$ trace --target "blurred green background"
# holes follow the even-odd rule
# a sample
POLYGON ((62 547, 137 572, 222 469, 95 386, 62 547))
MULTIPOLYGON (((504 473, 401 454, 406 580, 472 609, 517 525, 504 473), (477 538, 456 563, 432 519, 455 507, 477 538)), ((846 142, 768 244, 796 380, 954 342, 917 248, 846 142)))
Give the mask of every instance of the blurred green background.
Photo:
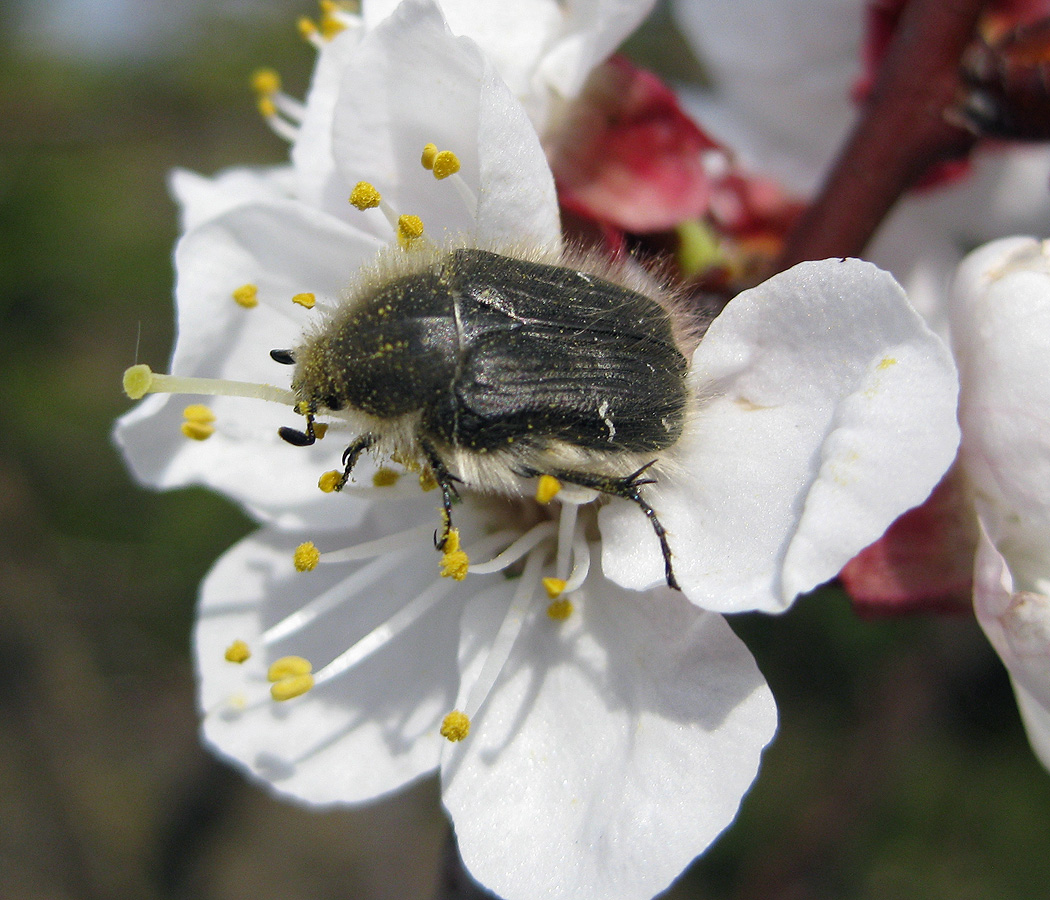
MULTIPOLYGON (((130 406, 119 389, 121 371, 137 360, 163 368, 172 344, 171 256, 177 214, 166 192, 166 175, 176 165, 210 173, 230 164, 281 162, 287 149, 257 119, 247 77, 259 64, 278 67, 293 95, 305 91, 314 53, 295 35, 295 17, 316 12, 308 3, 70 3, 0 6, 0 366, 0 680, 0 897, 10 900, 113 898, 282 898, 428 898, 441 888, 446 829, 434 783, 423 784, 397 800, 364 809, 311 813, 276 802, 198 747, 188 643, 197 584, 217 556, 251 527, 234 507, 200 489, 158 495, 133 485, 109 439, 112 420, 130 406)), ((786 617, 735 619, 781 703, 782 728, 736 826, 669 892, 673 898, 902 898, 1020 900, 1050 896, 1050 778, 1029 752, 1004 671, 971 619, 858 621, 840 594, 830 590, 801 602, 786 617)))

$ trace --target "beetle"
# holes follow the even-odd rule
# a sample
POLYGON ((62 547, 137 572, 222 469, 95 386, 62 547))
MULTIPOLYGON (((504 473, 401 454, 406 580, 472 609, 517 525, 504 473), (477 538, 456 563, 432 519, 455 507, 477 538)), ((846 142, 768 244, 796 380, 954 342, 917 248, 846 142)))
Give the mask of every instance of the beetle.
POLYGON ((521 493, 520 480, 542 475, 634 502, 648 518, 660 542, 668 585, 678 590, 667 533, 641 491, 654 464, 681 439, 690 405, 685 346, 688 342, 669 294, 645 279, 584 258, 554 257, 541 251, 506 253, 472 247, 403 254, 365 277, 353 295, 295 349, 271 351, 274 361, 295 366, 292 384, 306 429, 280 428, 281 438, 302 447, 315 441, 315 415, 330 413, 345 418, 359 435, 343 452, 344 470, 336 489, 344 486, 361 454, 371 448, 426 463, 441 490, 444 525, 436 546, 441 550, 448 539, 458 484, 509 494, 521 493))

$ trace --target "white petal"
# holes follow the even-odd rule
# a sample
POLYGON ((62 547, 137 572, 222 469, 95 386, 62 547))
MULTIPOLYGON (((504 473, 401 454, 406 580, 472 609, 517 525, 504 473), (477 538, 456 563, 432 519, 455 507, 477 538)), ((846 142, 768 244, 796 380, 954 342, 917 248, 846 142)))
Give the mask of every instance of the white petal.
MULTIPOLYGON (((359 264, 373 253, 377 243, 341 223, 293 202, 239 206, 184 236, 176 249, 178 322, 178 338, 171 365, 172 373, 267 383, 288 387, 291 371, 269 359, 269 349, 294 347, 303 332, 319 315, 290 302, 295 293, 312 290, 322 300, 337 302, 359 264), (232 291, 246 283, 258 285, 259 306, 245 310, 232 299, 232 291)), ((116 436, 137 478, 160 489, 201 483, 227 494, 263 518, 277 518, 289 526, 326 519, 331 515, 356 517, 351 503, 331 503, 316 487, 320 473, 340 466, 342 444, 337 434, 309 449, 291 447, 278 437, 277 428, 302 422, 286 407, 257 400, 223 397, 152 396, 118 422, 116 436), (186 440, 179 431, 185 405, 205 401, 218 417, 216 434, 204 442, 186 440)))
POLYGON ((276 201, 291 198, 294 187, 294 172, 288 165, 266 168, 232 168, 219 173, 213 177, 207 177, 182 169, 173 170, 169 177, 169 186, 172 195, 180 205, 180 231, 186 233, 235 207, 246 203, 276 201))
POLYGON ((1028 238, 1011 238, 989 244, 968 256, 958 271, 951 312, 952 334, 962 381, 960 415, 964 436, 961 456, 976 491, 978 509, 995 544, 1005 556, 1021 590, 1035 590, 1035 581, 1050 574, 1050 386, 1047 362, 1050 357, 1050 247, 1028 238))
MULTIPOLYGON (((650 897, 661 890, 733 820, 741 798, 756 774, 761 750, 776 731, 776 712, 772 697, 751 657, 721 617, 700 611, 666 588, 642 595, 625 591, 599 577, 591 577, 572 617, 562 624, 549 620, 541 606, 526 625, 498 682, 463 743, 449 746, 442 763, 444 801, 453 819, 463 859, 474 877, 507 900, 543 897, 552 900, 624 900, 650 897)), ((488 646, 505 606, 474 602, 464 612, 461 656, 466 666, 462 690, 468 690, 483 658, 476 648, 488 646)))
MULTIPOLYGON (((955 370, 945 346, 922 322, 890 275, 856 259, 803 263, 736 298, 714 322, 694 356, 690 378, 703 401, 692 433, 682 439, 674 470, 645 491, 647 498, 669 531, 676 575, 687 596, 702 607, 721 611, 782 610, 797 596, 834 576, 851 557, 876 539, 899 514, 923 501, 953 459, 958 441, 955 370)), ((663 579, 663 562, 647 519, 625 502, 602 510, 603 564, 611 578, 628 587, 648 587, 663 579)))
POLYGON ((451 36, 436 6, 426 0, 408 0, 362 41, 350 65, 345 68, 333 129, 335 152, 346 185, 365 180, 373 183, 400 213, 419 214, 432 235, 439 241, 446 236, 461 235, 490 244, 504 241, 550 243, 558 235, 558 219, 552 178, 536 134, 523 110, 471 40, 451 36), (420 153, 427 142, 455 152, 461 160, 461 176, 478 199, 478 208, 466 203, 450 182, 438 182, 420 163, 420 153))
POLYGON ((976 560, 974 602, 978 620, 1009 672, 1016 692, 1020 709, 1034 750, 1044 765, 1050 768, 1050 596, 1044 593, 1016 592, 1012 574, 1003 555, 996 550, 987 533, 982 529, 976 560))
MULTIPOLYGON (((373 511, 357 531, 290 533, 264 529, 235 546, 222 557, 203 583, 195 641, 205 739, 217 750, 276 791, 312 803, 359 802, 392 790, 436 768, 443 743, 437 728, 454 700, 458 679, 455 655, 462 590, 444 599, 411 626, 356 667, 304 695, 282 703, 271 701, 265 674, 270 662, 285 655, 301 655, 313 663, 315 672, 382 623, 438 578, 437 558, 428 538, 376 561, 320 566, 312 572, 296 573, 291 562, 296 544, 311 538, 323 551, 380 537, 417 525, 424 515, 433 515, 430 499, 407 503, 388 503, 373 511), (261 643, 261 633, 310 600, 370 565, 378 568, 370 584, 348 587, 346 601, 305 628, 265 648, 261 643), (246 641, 254 654, 241 666, 224 660, 225 649, 236 639, 246 641)), ((486 584, 481 578, 464 587, 486 584)))

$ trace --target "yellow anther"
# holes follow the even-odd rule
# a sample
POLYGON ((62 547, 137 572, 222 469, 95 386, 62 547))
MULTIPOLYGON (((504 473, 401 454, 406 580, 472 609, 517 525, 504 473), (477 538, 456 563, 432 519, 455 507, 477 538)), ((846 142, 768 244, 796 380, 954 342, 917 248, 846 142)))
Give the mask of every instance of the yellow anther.
POLYGON ((148 365, 139 364, 126 369, 123 376, 123 388, 126 395, 133 400, 139 400, 149 392, 154 380, 152 371, 148 365))
POLYGON ((260 68, 254 71, 251 78, 251 84, 253 91, 260 95, 272 95, 281 90, 281 79, 279 73, 275 70, 271 68, 260 68))
POLYGON ((267 96, 262 96, 258 98, 257 107, 260 115, 265 119, 273 118, 277 116, 277 108, 273 100, 267 96))
POLYGON ((460 549, 460 541, 458 529, 451 529, 448 533, 440 564, 442 577, 448 577, 460 582, 466 578, 469 568, 469 556, 460 549))
POLYGON ((206 424, 216 421, 216 417, 211 408, 203 404, 193 404, 186 406, 183 412, 184 419, 193 422, 198 422, 206 424))
POLYGON ((317 26, 309 17, 303 16, 296 21, 297 28, 301 37, 308 40, 317 34, 318 30, 317 26))
POLYGON ((323 474, 319 479, 318 486, 322 492, 329 493, 336 491, 342 479, 342 473, 336 470, 332 470, 323 474))
POLYGON ((354 206, 360 210, 364 210, 378 207, 381 201, 381 194, 373 185, 365 181, 361 181, 356 184, 349 198, 349 202, 354 206))
POLYGON ((427 143, 424 147, 421 156, 421 165, 428 170, 432 170, 435 158, 438 154, 438 149, 436 145, 432 143, 427 143))
POLYGON ((401 215, 398 220, 398 224, 397 235, 399 243, 403 248, 407 248, 414 242, 421 238, 424 232, 424 226, 421 218, 414 215, 401 215))
POLYGON ((187 420, 182 423, 180 427, 181 433, 187 438, 198 441, 204 441, 211 437, 215 431, 215 426, 207 422, 193 421, 187 420))
POLYGON ((561 482, 555 477, 548 475, 542 475, 539 479, 536 492, 535 499, 540 503, 545 505, 551 502, 560 491, 562 487, 561 482))
POLYGON ((251 655, 250 647, 242 640, 234 640, 226 650, 224 655, 226 660, 230 662, 239 664, 243 663, 249 659, 251 655))
POLYGON ((549 598, 553 600, 558 598, 564 591, 567 584, 566 580, 558 578, 546 577, 542 579, 542 583, 547 593, 549 598))
POLYGON ((312 664, 305 658, 298 656, 285 656, 274 661, 270 666, 267 673, 267 679, 271 682, 278 682, 286 678, 307 675, 312 672, 312 664))
POLYGON ((572 614, 574 610, 572 602, 567 598, 559 598, 550 603, 547 609, 547 614, 552 620, 561 621, 568 619, 572 614))
POLYGON ((432 491, 438 487, 438 483, 436 477, 431 469, 427 467, 420 472, 419 479, 420 488, 425 492, 432 491))
POLYGON ((245 284, 233 291, 232 296, 236 303, 245 308, 255 308, 258 304, 258 287, 252 284, 245 284))
POLYGON ((433 160, 431 168, 436 179, 441 180, 457 173, 460 169, 460 162, 456 154, 451 151, 444 150, 437 153, 433 160))
POLYGON ((281 702, 303 695, 313 688, 315 682, 311 673, 283 678, 272 685, 270 690, 272 698, 276 701, 281 702))
POLYGON ((310 309, 314 308, 316 302, 316 298, 315 294, 308 292, 304 292, 293 295, 292 302, 297 304, 305 308, 310 309))
POLYGON ((470 729, 470 718, 464 713, 457 710, 453 710, 444 717, 440 730, 441 736, 452 742, 456 742, 461 741, 468 736, 470 729))
POLYGON ((294 553, 293 558, 295 569, 299 572, 311 571, 316 568, 319 563, 321 554, 317 547, 311 542, 304 542, 297 547, 294 553))
POLYGON ((318 440, 322 439, 327 433, 329 425, 325 423, 314 423, 314 437, 318 440))
POLYGON ((320 28, 322 36, 325 40, 330 40, 347 27, 346 25, 337 15, 341 5, 329 0, 321 0, 320 4, 321 10, 321 15, 320 28))
POLYGON ((373 475, 372 481, 375 487, 386 487, 393 486, 401 478, 400 473, 393 469, 386 467, 380 467, 373 475))

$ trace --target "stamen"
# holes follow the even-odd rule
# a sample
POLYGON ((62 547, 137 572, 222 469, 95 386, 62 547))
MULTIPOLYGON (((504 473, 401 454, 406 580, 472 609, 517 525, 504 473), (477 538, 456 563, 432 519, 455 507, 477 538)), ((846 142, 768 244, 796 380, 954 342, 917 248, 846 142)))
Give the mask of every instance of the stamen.
POLYGON ((188 438, 200 441, 207 440, 215 431, 214 424, 216 417, 209 407, 202 404, 193 404, 186 407, 183 414, 185 419, 180 428, 181 432, 188 438))
POLYGON ((154 373, 145 363, 127 368, 123 377, 123 387, 126 394, 132 400, 139 400, 148 393, 194 394, 212 396, 232 396, 265 400, 294 407, 299 400, 293 392, 267 385, 221 379, 201 378, 154 373))
POLYGON ((300 656, 284 656, 274 661, 267 670, 267 680, 271 682, 277 682, 285 678, 312 673, 312 664, 306 659, 300 656))
POLYGON ((574 504, 562 504, 561 508, 559 525, 556 564, 555 568, 557 575, 560 579, 565 579, 568 575, 570 567, 571 552, 576 528, 578 506, 574 504))
POLYGON ((251 655, 250 649, 246 642, 238 639, 233 641, 225 651, 224 657, 227 661, 238 664, 243 663, 249 659, 251 655))
POLYGON ((436 180, 443 180, 459 172, 461 165, 459 159, 452 151, 445 150, 436 153, 432 160, 430 168, 436 180))
POLYGON ((321 684, 342 674, 370 656, 412 625, 437 603, 445 598, 452 591, 453 584, 444 580, 437 580, 432 583, 420 594, 411 600, 388 620, 360 639, 317 673, 315 677, 316 684, 321 684))
POLYGON ((438 154, 438 149, 436 145, 432 143, 427 143, 424 147, 421 156, 421 164, 423 168, 432 171, 434 166, 434 160, 438 154))
POLYGON ((315 686, 315 678, 310 674, 285 677, 272 685, 270 691, 273 701, 283 702, 305 694, 315 686))
POLYGON ((439 733, 444 737, 451 742, 460 742, 468 736, 470 729, 470 720, 468 716, 462 712, 457 710, 453 710, 444 717, 439 733))
POLYGON ((371 184, 367 182, 361 181, 356 184, 349 198, 349 202, 361 211, 368 209, 379 207, 382 201, 382 197, 378 190, 371 184))
POLYGON ((567 583, 565 579, 550 577, 543 577, 541 581, 550 599, 555 600, 563 594, 567 583))
POLYGON ((571 617, 574 611, 574 607, 571 601, 567 597, 562 597, 552 601, 547 608, 547 614, 549 618, 555 621, 563 621, 571 617))
POLYGON ((323 474, 319 479, 318 486, 321 491, 327 493, 332 493, 337 490, 342 480, 342 472, 333 470, 323 474))
POLYGON ((451 578, 456 581, 461 581, 465 579, 469 568, 469 559, 467 554, 460 549, 460 539, 458 529, 452 528, 447 532, 443 554, 440 563, 442 578, 451 578))
POLYGON ((297 304, 307 309, 313 309, 316 304, 316 298, 315 294, 308 292, 300 293, 293 295, 292 302, 297 304))
POLYGON ((255 308, 258 304, 258 289, 256 285, 252 284, 245 284, 233 291, 232 296, 237 304, 247 309, 255 308))
POLYGON ((314 570, 317 566, 321 558, 321 554, 318 548, 311 542, 304 542, 297 547, 293 555, 293 563, 297 572, 305 572, 314 570))
POLYGON ((424 226, 421 218, 414 215, 402 215, 398 218, 397 227, 397 236, 399 244, 402 248, 407 248, 423 237, 424 230, 424 226))
POLYGON ((516 540, 508 547, 494 558, 486 562, 478 564, 471 564, 470 571, 475 574, 489 574, 504 570, 532 551, 537 546, 552 535, 555 531, 557 526, 552 522, 547 521, 538 524, 516 540))
POLYGON ((536 501, 544 505, 549 504, 561 490, 562 486, 561 482, 556 478, 550 475, 542 475, 538 481, 535 497, 536 501))
POLYGON ((313 599, 297 610, 265 631, 261 637, 262 643, 268 646, 289 637, 311 624, 321 616, 338 606, 350 596, 354 596, 379 580, 389 572, 400 566, 410 551, 393 552, 374 560, 313 599))
POLYGON ((528 556, 523 574, 477 679, 470 690, 464 712, 469 719, 474 719, 486 700, 507 661, 533 601, 544 554, 534 551, 528 556))
POLYGON ((387 487, 395 485, 401 477, 400 473, 393 469, 386 467, 380 467, 373 475, 372 481, 375 487, 387 487))
POLYGON ((361 543, 348 548, 323 554, 321 560, 323 564, 336 563, 343 563, 363 559, 373 558, 408 547, 421 540, 431 531, 431 525, 427 524, 392 534, 370 541, 361 543))

